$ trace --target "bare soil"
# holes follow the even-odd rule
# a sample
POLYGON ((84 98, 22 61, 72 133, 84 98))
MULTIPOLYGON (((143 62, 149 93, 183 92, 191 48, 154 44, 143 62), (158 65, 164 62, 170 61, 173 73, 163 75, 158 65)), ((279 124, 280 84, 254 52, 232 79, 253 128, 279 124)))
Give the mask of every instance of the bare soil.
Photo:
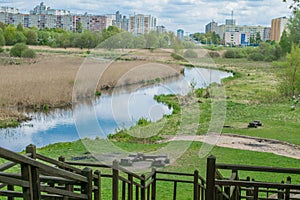
POLYGON ((196 141, 205 142, 212 145, 229 148, 247 150, 261 152, 266 152, 287 157, 295 158, 296 159, 300 159, 300 146, 281 141, 277 140, 261 138, 231 134, 220 134, 222 135, 217 134, 213 135, 188 136, 177 136, 167 141, 196 141))

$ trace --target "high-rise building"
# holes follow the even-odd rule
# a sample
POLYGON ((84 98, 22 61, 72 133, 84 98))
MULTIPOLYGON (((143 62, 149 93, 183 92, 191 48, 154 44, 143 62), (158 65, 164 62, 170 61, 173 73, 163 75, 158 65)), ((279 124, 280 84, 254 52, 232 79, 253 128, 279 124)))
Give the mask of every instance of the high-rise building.
POLYGON ((156 28, 158 33, 161 33, 159 34, 163 33, 167 31, 165 27, 166 26, 160 25, 162 26, 157 26, 157 28, 156 28))
POLYGON ((271 25, 271 29, 270 40, 279 41, 280 41, 283 31, 286 30, 288 22, 288 18, 284 17, 279 17, 281 18, 272 19, 271 25))
POLYGON ((102 32, 106 27, 107 29, 107 17, 105 16, 96 16, 92 15, 94 16, 90 16, 89 29, 89 30, 93 31, 97 31, 102 32))
POLYGON ((218 25, 218 23, 213 21, 211 22, 205 26, 205 33, 214 32, 216 32, 216 28, 218 25))
POLYGON ((5 13, 18 14, 19 13, 19 9, 11 7, 0 7, 0 13, 5 13))
POLYGON ((143 34, 151 32, 156 30, 156 18, 150 15, 136 14, 138 15, 130 16, 130 32, 131 32, 135 35, 143 34))
POLYGON ((179 40, 184 40, 184 30, 182 29, 178 29, 177 32, 177 38, 181 39, 179 40))
POLYGON ((32 10, 30 12, 31 15, 70 15, 70 11, 63 10, 59 10, 51 9, 51 8, 46 6, 43 1, 42 3, 41 1, 40 5, 38 5, 32 10))

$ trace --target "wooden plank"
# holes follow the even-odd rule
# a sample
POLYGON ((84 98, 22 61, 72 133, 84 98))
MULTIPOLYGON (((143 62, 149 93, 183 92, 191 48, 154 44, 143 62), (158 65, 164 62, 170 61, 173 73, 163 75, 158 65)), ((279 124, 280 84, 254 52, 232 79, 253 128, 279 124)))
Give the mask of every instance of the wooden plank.
POLYGON ((253 171, 266 172, 284 173, 291 174, 300 174, 300 168, 281 168, 277 167, 259 166, 239 165, 225 164, 224 164, 216 164, 216 168, 218 169, 233 170, 253 171))
POLYGON ((87 182, 87 179, 84 177, 80 175, 53 167, 39 162, 31 158, 25 156, 0 147, 0 157, 20 164, 27 164, 35 167, 40 168, 41 172, 44 172, 42 173, 53 175, 53 174, 61 176, 65 178, 69 178, 74 180, 78 180, 83 182, 87 182))
POLYGON ((0 191, 0 196, 13 197, 17 197, 22 198, 23 197, 23 193, 21 192, 11 191, 7 190, 9 191, 0 191))
POLYGON ((7 162, 7 163, 0 165, 0 171, 4 171, 13 167, 16 165, 17 165, 17 163, 11 162, 7 162))
POLYGON ((40 154, 37 154, 37 158, 44 161, 52 164, 63 169, 72 170, 74 172, 80 173, 83 171, 80 169, 75 167, 68 164, 64 162, 58 161, 54 159, 44 156, 40 154))
POLYGON ((253 187, 268 188, 275 189, 273 188, 282 189, 293 189, 300 190, 300 185, 286 184, 279 183, 261 182, 253 182, 255 181, 250 182, 246 181, 230 180, 216 180, 216 185, 229 186, 234 186, 249 187, 253 187))
POLYGON ((73 184, 73 185, 81 183, 79 182, 81 181, 72 180, 59 177, 49 176, 45 176, 41 175, 40 178, 41 182, 47 183, 51 183, 66 184, 73 184))
POLYGON ((60 195, 65 196, 76 199, 88 199, 88 196, 86 194, 82 194, 74 193, 70 191, 59 189, 51 187, 45 186, 41 186, 41 190, 42 192, 46 192, 52 194, 60 195))

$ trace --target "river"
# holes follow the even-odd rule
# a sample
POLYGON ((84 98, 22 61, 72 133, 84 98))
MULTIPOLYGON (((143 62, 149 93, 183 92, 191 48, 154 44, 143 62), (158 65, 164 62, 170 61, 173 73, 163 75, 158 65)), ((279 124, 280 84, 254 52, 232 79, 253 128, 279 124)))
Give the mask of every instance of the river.
POLYGON ((16 128, 12 128, 0 129, 0 139, 2 147, 18 152, 23 150, 28 144, 34 144, 38 147, 42 147, 51 144, 61 142, 69 142, 78 140, 78 139, 87 137, 89 138, 104 137, 117 131, 123 128, 128 128, 136 124, 140 118, 145 118, 154 122, 160 119, 165 115, 171 114, 172 110, 165 105, 156 102, 153 97, 160 94, 176 94, 185 95, 192 90, 191 84, 195 84, 195 88, 203 88, 214 82, 220 83, 221 79, 233 75, 229 73, 211 69, 197 68, 185 68, 185 74, 178 77, 170 79, 153 85, 143 86, 145 85, 136 85, 129 87, 119 88, 107 93, 104 92, 100 97, 93 100, 92 103, 82 103, 70 109, 56 109, 49 112, 50 113, 36 112, 26 113, 26 115, 33 117, 31 121, 25 122, 16 128), (84 134, 80 131, 80 127, 85 127, 84 134), (81 120, 78 124, 78 115, 81 120))

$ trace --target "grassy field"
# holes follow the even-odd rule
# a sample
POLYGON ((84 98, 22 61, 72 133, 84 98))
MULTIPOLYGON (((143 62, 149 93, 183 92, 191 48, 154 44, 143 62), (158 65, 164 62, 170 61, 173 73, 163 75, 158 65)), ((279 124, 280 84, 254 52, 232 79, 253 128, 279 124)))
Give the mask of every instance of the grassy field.
MULTIPOLYGON (((249 61, 245 59, 215 59, 217 66, 221 69, 228 71, 232 71, 237 75, 223 80, 226 93, 226 113, 225 128, 223 128, 222 133, 231 133, 258 137, 275 139, 295 144, 300 145, 300 109, 299 105, 293 112, 291 109, 292 102, 282 96, 277 89, 280 82, 278 75, 281 69, 268 62, 259 62, 249 61), (260 120, 264 126, 257 128, 248 128, 248 123, 254 120, 260 120)), ((192 132, 194 120, 199 120, 199 126, 196 134, 203 134, 207 133, 211 120, 211 109, 212 98, 204 98, 206 91, 203 91, 202 97, 189 96, 181 97, 172 95, 166 96, 162 95, 156 97, 156 100, 174 108, 173 114, 156 123, 152 123, 143 128, 145 133, 149 130, 153 131, 159 129, 157 137, 150 138, 150 140, 159 140, 170 135, 179 134, 192 132), (182 123, 190 123, 190 129, 182 130, 182 123), (182 115, 182 109, 185 109, 188 114, 182 115), (187 120, 183 121, 182 117, 191 117, 187 120), (194 116, 200 113, 199 117, 194 116), (192 102, 192 107, 188 102, 192 102)), ((127 130, 122 130, 121 134, 114 135, 113 139, 117 140, 122 138, 123 142, 131 139, 126 136, 128 132, 132 136, 138 127, 134 127, 127 130)), ((189 125, 184 126, 189 128, 189 125)))
MULTIPOLYGON (((268 153, 262 153, 249 151, 228 149, 229 148, 214 147, 211 154, 217 156, 217 163, 256 165, 261 166, 269 166, 286 167, 297 168, 300 164, 300 160, 280 156, 268 153)), ((188 150, 183 155, 183 156, 167 167, 159 170, 168 171, 172 171, 188 173, 192 173, 196 170, 199 170, 201 176, 205 178, 206 168, 206 158, 201 158, 198 156, 202 143, 198 142, 193 142, 188 150)), ((93 145, 101 146, 104 141, 102 140, 92 140, 84 139, 83 141, 79 141, 67 143, 60 143, 51 145, 38 149, 38 153, 49 156, 56 159, 62 155, 66 157, 66 160, 70 160, 74 157, 86 156, 87 150, 82 142, 87 143, 93 143, 93 145)), ((153 151, 165 145, 166 144, 146 144, 130 143, 118 142, 114 144, 125 150, 133 152, 137 152, 141 151, 146 152, 153 151)), ((274 177, 274 173, 258 173, 240 172, 239 177, 243 179, 249 176, 257 180, 266 181, 272 181, 279 182, 286 179, 288 175, 281 174, 277 174, 274 177)), ((158 192, 158 199, 170 199, 170 194, 173 188, 173 183, 159 182, 157 184, 158 192)), ((179 183, 178 186, 179 189, 177 194, 179 199, 192 199, 192 195, 193 193, 191 185, 187 184, 179 183)), ((109 199, 111 194, 111 181, 104 178, 102 182, 103 199, 109 199)), ((229 177, 231 173, 230 171, 221 171, 222 175, 229 177)), ((299 182, 299 177, 292 176, 293 183, 299 182)), ((111 173, 110 170, 101 169, 101 173, 111 173)), ((179 178, 172 176, 168 176, 168 178, 179 178)), ((94 162, 94 160, 83 160, 86 161, 94 162)))

